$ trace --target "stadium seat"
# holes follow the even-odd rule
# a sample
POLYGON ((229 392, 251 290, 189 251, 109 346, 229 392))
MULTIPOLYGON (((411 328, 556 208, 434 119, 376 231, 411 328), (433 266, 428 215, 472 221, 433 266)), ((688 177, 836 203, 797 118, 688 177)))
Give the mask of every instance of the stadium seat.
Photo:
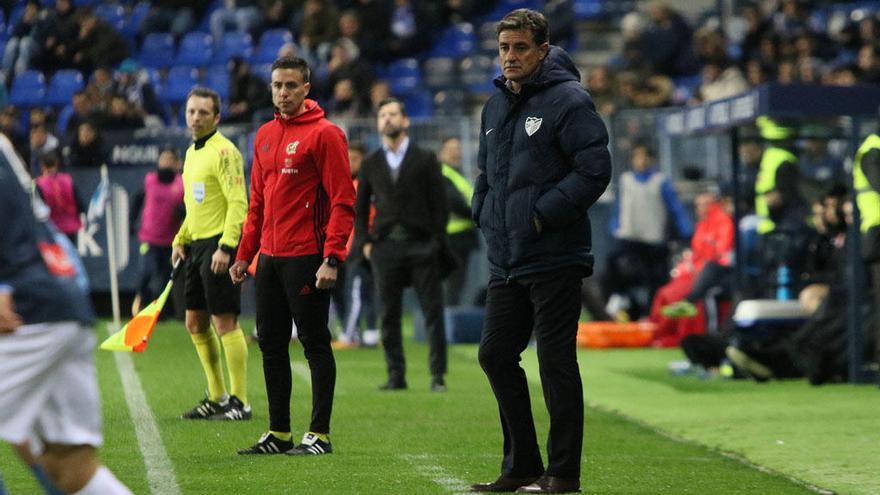
POLYGON ((447 89, 449 90, 438 91, 433 98, 434 115, 439 116, 459 117, 465 113, 465 108, 467 97, 465 91, 458 89, 447 89))
POLYGON ((412 118, 428 118, 433 116, 433 100, 431 94, 425 91, 414 91, 408 93, 403 96, 403 100, 406 106, 408 116, 412 118))
POLYGON ((8 101, 12 105, 22 108, 28 108, 43 105, 46 92, 46 87, 45 78, 41 71, 33 70, 27 70, 14 77, 12 82, 11 89, 8 101))
POLYGON ((45 99, 46 104, 54 106, 63 106, 70 103, 74 93, 84 87, 84 79, 80 71, 73 69, 69 69, 56 72, 50 81, 45 99))
POLYGON ((200 32, 189 32, 181 39, 175 60, 175 65, 191 65, 199 67, 206 65, 211 61, 213 52, 212 37, 208 34, 200 32))
POLYGON ((258 46, 251 59, 253 65, 271 63, 277 58, 277 54, 279 50, 285 43, 293 41, 293 37, 290 31, 286 29, 279 28, 265 31, 260 38, 258 46))
POLYGON ((455 85, 457 81, 456 75, 457 67, 456 61, 450 57, 433 57, 426 60, 423 65, 424 82, 431 88, 444 88, 455 85))
POLYGON ((147 67, 162 68, 172 65, 175 57, 174 40, 170 33, 150 33, 145 37, 141 46, 141 52, 139 57, 141 64, 147 67))
POLYGON ((600 17, 604 14, 603 9, 602 0, 574 0, 572 7, 576 18, 580 20, 583 19, 591 19, 600 17))
POLYGON ((421 75, 418 62, 415 58, 404 58, 393 62, 387 66, 387 76, 392 92, 397 95, 404 95, 415 91, 421 84, 421 75))
POLYGON ((175 104, 182 103, 193 86, 198 85, 198 71, 195 67, 189 66, 174 66, 169 71, 168 76, 163 89, 160 94, 160 101, 164 103, 175 104))
POLYGON ((216 91, 220 96, 222 100, 226 100, 229 95, 231 77, 229 71, 225 65, 212 65, 205 74, 204 85, 216 91))
POLYGON ((477 93, 488 93, 494 91, 494 85, 492 81, 496 76, 496 65, 491 57, 482 55, 463 58, 460 65, 460 72, 461 82, 469 91, 477 93))
POLYGON ((150 4, 146 1, 141 1, 133 6, 129 14, 124 20, 123 26, 120 30, 121 34, 127 39, 132 40, 136 39, 141 25, 142 23, 149 13, 150 9, 150 4))
POLYGON ((225 32, 224 37, 219 40, 214 52, 212 63, 216 65, 224 64, 234 57, 240 57, 248 61, 253 55, 253 42, 250 34, 236 31, 225 32))
POLYGON ((95 8, 95 14, 106 22, 116 30, 121 31, 124 25, 125 19, 124 10, 123 6, 117 3, 102 3, 95 8))
POLYGON ((468 55, 472 53, 477 43, 477 39, 473 27, 470 23, 460 23, 449 27, 444 30, 436 42, 431 52, 432 57, 460 57, 468 55))
POLYGON ((69 103, 61 109, 58 114, 56 127, 60 135, 64 135, 67 129, 68 124, 70 119, 74 113, 73 104, 69 103))
POLYGON ((251 73, 258 77, 262 80, 266 82, 267 84, 271 82, 271 63, 264 63, 262 64, 251 65, 251 73))

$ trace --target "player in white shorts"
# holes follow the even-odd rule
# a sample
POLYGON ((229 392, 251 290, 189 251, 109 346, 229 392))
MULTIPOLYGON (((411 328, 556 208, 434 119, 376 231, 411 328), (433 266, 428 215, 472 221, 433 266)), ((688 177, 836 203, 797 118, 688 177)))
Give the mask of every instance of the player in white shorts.
MULTIPOLYGON (((20 160, 5 137, 0 136, 0 218, 4 218, 4 228, 0 240, 0 399, 0 438, 14 444, 29 444, 54 485, 63 492, 81 495, 132 494, 97 458, 97 448, 102 443, 100 402, 93 356, 95 336, 91 328, 94 317, 89 300, 76 282, 76 264, 69 254, 55 242, 47 225, 36 220, 28 190, 30 180, 20 160)), ((43 205, 35 199, 36 209, 43 205)))

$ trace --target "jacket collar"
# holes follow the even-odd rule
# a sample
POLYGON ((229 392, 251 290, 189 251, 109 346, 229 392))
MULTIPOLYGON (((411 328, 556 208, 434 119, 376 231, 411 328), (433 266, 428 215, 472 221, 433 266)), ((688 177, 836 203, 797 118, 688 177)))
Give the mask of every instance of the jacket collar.
POLYGON ((199 150, 204 147, 205 143, 214 135, 215 135, 218 129, 214 129, 212 132, 198 139, 194 140, 194 149, 199 150))

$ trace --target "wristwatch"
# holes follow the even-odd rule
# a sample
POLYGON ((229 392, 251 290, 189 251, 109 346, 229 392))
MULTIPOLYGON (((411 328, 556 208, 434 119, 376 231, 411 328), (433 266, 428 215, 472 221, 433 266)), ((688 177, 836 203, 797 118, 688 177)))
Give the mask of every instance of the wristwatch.
POLYGON ((337 268, 339 264, 339 260, 335 257, 333 256, 329 256, 325 258, 324 258, 323 262, 327 264, 328 266, 333 268, 337 268))

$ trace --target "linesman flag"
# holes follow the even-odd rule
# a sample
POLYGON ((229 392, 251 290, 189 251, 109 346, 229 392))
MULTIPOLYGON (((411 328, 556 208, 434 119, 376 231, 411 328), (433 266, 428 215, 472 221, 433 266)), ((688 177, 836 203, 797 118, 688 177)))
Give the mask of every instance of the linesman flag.
POLYGON ((136 315, 119 331, 109 337, 100 345, 100 349, 110 351, 143 352, 155 327, 161 312, 171 292, 174 278, 181 264, 181 260, 178 260, 174 268, 170 279, 160 296, 148 305, 136 315))

